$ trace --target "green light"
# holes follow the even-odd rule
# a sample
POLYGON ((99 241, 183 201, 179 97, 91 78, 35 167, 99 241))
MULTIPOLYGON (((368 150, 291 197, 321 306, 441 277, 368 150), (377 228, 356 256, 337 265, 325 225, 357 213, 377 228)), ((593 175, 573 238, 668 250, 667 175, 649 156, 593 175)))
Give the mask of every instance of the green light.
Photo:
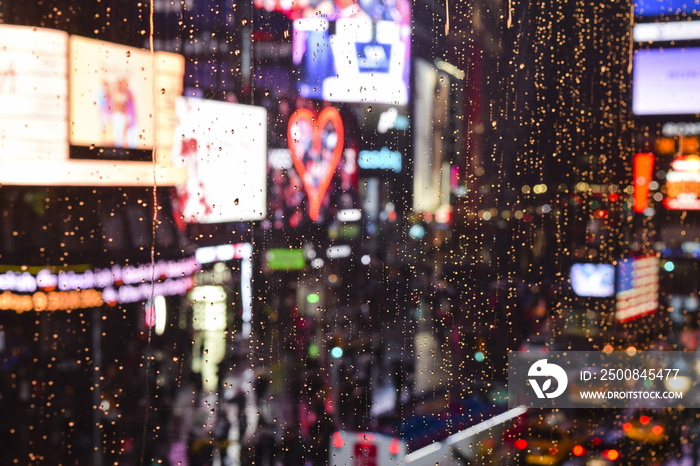
POLYGON ((474 354, 474 358, 477 362, 481 362, 484 361, 485 357, 484 353, 480 351, 478 351, 474 354))
POLYGON ((664 263, 664 270, 668 272, 672 272, 675 268, 674 262, 668 261, 664 263))
POLYGON ((311 343, 308 348, 309 358, 310 356, 313 360, 314 359, 318 358, 319 352, 319 347, 316 343, 311 343))
POLYGON ((342 348, 336 346, 331 349, 331 356, 336 359, 342 357, 343 353, 343 352, 342 348))
POLYGON ((307 297, 307 301, 312 304, 318 303, 320 299, 319 295, 316 293, 310 293, 307 297))

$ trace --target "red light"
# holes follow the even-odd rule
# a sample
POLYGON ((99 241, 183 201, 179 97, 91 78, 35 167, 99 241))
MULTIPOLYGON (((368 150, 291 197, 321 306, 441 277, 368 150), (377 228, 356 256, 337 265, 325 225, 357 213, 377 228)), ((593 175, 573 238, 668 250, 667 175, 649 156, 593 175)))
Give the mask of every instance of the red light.
POLYGON ((527 448, 527 441, 523 439, 519 439, 514 442, 515 447, 520 450, 523 450, 527 448))
POLYGON ((583 456, 586 452, 586 451, 584 447, 580 445, 576 445, 573 449, 573 454, 576 456, 583 456))
POLYGON ((549 450, 549 454, 552 456, 556 456, 558 454, 559 450, 555 447, 551 447, 549 450))
POLYGON ((618 451, 614 449, 609 449, 611 450, 608 450, 603 453, 605 457, 607 457, 608 460, 613 461, 617 460, 619 457, 619 453, 618 451))
POLYGON ((333 446, 336 448, 342 448, 344 445, 344 441, 340 432, 337 432, 333 434, 333 446))
POLYGON ((622 425, 623 431, 628 432, 632 430, 632 424, 628 422, 627 422, 622 425))
POLYGON ((599 437, 594 437, 592 440, 593 445, 598 446, 602 444, 602 439, 599 437))
POLYGON ((616 193, 611 193, 609 196, 609 200, 612 202, 616 202, 619 198, 618 194, 616 193))
POLYGON ((652 429, 652 433, 657 436, 662 434, 664 431, 663 427, 659 425, 655 425, 652 429))
POLYGON ((640 417, 640 422, 642 425, 646 425, 650 422, 651 418, 648 416, 644 415, 640 417))
POLYGON ((388 448, 391 455, 396 455, 399 453, 400 449, 400 444, 398 439, 392 439, 392 440, 388 448))
POLYGON ((634 192, 634 211, 638 213, 644 212, 648 204, 649 184, 652 178, 654 162, 654 155, 651 153, 637 153, 634 158, 633 178, 634 192))

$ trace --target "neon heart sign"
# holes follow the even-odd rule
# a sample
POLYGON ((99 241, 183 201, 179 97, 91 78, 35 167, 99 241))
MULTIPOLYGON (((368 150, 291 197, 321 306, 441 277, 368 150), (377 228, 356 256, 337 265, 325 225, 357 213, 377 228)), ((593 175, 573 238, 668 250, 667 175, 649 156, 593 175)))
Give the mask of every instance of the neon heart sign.
POLYGON ((309 202, 309 217, 314 221, 318 220, 323 200, 342 156, 344 145, 344 133, 342 120, 338 110, 331 106, 323 109, 317 117, 311 110, 304 108, 296 110, 291 116, 288 123, 288 142, 294 166, 302 180, 309 202), (334 133, 327 133, 324 141, 324 131, 329 124, 332 124, 334 133))

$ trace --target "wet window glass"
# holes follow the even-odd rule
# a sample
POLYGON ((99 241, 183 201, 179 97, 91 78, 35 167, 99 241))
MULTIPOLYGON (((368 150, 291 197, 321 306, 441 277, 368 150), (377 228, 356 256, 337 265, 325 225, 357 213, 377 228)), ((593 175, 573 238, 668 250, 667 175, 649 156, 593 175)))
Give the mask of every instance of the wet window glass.
POLYGON ((436 2, 421 0, 147 0, 142 2, 45 0, 31 3, 0 0, 0 464, 283 466, 439 464, 531 465, 700 464, 700 368, 694 359, 700 338, 698 284, 700 252, 700 9, 694 2, 638 0, 633 2, 436 2))

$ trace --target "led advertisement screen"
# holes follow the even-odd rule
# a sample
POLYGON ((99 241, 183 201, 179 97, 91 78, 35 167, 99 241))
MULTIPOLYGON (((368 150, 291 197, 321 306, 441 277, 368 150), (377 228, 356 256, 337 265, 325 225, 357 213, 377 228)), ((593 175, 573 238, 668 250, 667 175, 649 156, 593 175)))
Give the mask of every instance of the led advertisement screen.
MULTIPOLYGON (((119 45, 73 36, 49 29, 2 25, 0 31, 3 46, 0 50, 0 158, 0 183, 4 185, 57 186, 152 186, 154 181, 163 187, 185 182, 185 169, 173 167, 170 161, 170 148, 174 119, 175 98, 182 94, 182 77, 184 73, 184 57, 175 54, 156 52, 152 60, 149 53, 119 45), (108 150, 98 144, 112 144, 100 125, 97 96, 91 90, 101 65, 95 63, 125 62, 140 54, 148 58, 148 89, 153 84, 151 63, 155 63, 155 87, 162 90, 154 97, 151 90, 143 112, 151 135, 148 150, 133 149, 146 153, 148 162, 127 158, 116 162, 112 160, 84 160, 92 157, 74 157, 73 149, 80 149, 110 158, 108 150), (86 56, 73 54, 74 64, 69 68, 71 44, 77 44, 86 56), (159 140, 155 165, 152 159, 153 127, 159 140), (103 61, 95 57, 95 47, 112 57, 103 61), (86 144, 86 146, 70 146, 70 144, 86 144), (74 71, 79 62, 80 71, 74 71)), ((123 148, 122 156, 128 156, 131 149, 123 148)))
POLYGON ((634 55, 632 104, 634 114, 642 116, 667 115, 690 115, 700 113, 700 73, 697 68, 700 61, 700 48, 673 48, 642 50, 635 51, 634 55))
POLYGON ((408 104, 409 93, 410 47, 411 27, 410 4, 407 0, 387 2, 376 0, 339 0, 334 3, 322 1, 314 7, 310 6, 301 11, 301 17, 294 20, 293 31, 293 60, 299 72, 298 93, 304 97, 340 102, 387 103, 397 105, 408 104))
POLYGON ((66 59, 68 36, 65 32, 27 27, 0 25, 0 32, 0 78, 0 159, 4 162, 21 157, 35 159, 66 159, 68 150, 68 118, 68 72, 66 59))
POLYGON ((178 187, 178 206, 186 223, 214 223, 261 220, 266 214, 267 113, 264 108, 195 98, 181 97, 176 103, 177 123, 174 135, 172 158, 174 164, 185 167, 187 171, 187 183, 178 187))
POLYGON ((664 206, 669 209, 674 210, 700 210, 700 157, 696 156, 682 156, 677 158, 672 162, 670 170, 666 173, 665 182, 665 189, 664 206))
POLYGON ((636 0, 634 3, 634 12, 636 16, 648 17, 657 16, 668 16, 686 14, 697 14, 700 9, 700 2, 697 0, 636 0))
POLYGON ((102 149, 86 155, 82 152, 74 151, 81 158, 112 158, 129 160, 150 159, 154 141, 156 126, 154 106, 160 111, 167 110, 162 104, 170 98, 172 108, 173 97, 181 93, 184 63, 181 57, 173 54, 160 53, 156 55, 154 72, 154 61, 149 51, 112 43, 72 36, 70 42, 70 144, 79 147, 89 147, 102 149), (104 151, 104 148, 125 149, 131 150, 104 151), (154 86, 161 90, 154 97, 154 86))
POLYGON ((615 293, 615 267, 610 264, 577 263, 572 265, 570 272, 570 279, 572 288, 575 294, 582 297, 612 297, 615 293))
POLYGON ((413 204, 413 209, 420 212, 434 212, 443 204, 447 203, 448 199, 443 199, 443 165, 449 157, 445 150, 444 129, 448 119, 450 88, 448 76, 436 68, 430 63, 424 60, 415 60, 414 116, 412 136, 414 143, 413 190, 414 195, 413 204))

